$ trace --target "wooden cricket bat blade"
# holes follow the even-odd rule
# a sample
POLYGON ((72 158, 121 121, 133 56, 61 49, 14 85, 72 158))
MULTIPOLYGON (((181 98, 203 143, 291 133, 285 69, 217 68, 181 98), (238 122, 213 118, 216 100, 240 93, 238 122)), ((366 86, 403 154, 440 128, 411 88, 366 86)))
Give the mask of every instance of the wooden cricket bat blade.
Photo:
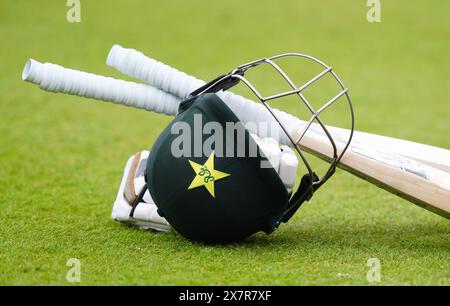
MULTIPOLYGON (((365 143, 361 137, 357 141, 353 140, 337 166, 409 201, 444 217, 450 220, 450 173, 445 171, 445 167, 441 168, 434 167, 428 163, 424 163, 397 153, 389 150, 384 146, 374 146, 369 142, 365 143)), ((333 154, 329 139, 315 128, 305 133, 299 144, 301 148, 325 160, 330 160, 333 154)), ((336 136, 335 142, 339 154, 344 149, 346 140, 336 136)), ((303 129, 299 127, 293 131, 292 136, 294 140, 298 139, 303 129)), ((423 151, 421 155, 427 155, 423 151)))

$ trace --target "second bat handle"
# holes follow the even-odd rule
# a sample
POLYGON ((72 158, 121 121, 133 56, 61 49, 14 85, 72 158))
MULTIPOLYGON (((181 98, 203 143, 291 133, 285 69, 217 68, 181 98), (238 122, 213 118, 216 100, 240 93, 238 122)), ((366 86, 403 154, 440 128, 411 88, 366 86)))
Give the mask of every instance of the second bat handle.
POLYGON ((154 86, 174 95, 182 99, 186 97, 192 92, 205 84, 205 82, 180 71, 165 64, 150 58, 138 51, 133 49, 124 48, 118 45, 114 45, 110 51, 107 58, 107 65, 114 68, 128 76, 132 77, 154 86))
POLYGON ((58 92, 121 104, 132 106, 170 115, 176 115, 177 113, 180 100, 172 95, 155 88, 142 84, 115 79, 81 71, 66 68, 50 63, 41 63, 35 60, 30 59, 24 68, 22 76, 23 80, 36 84, 42 89, 52 92, 58 92))

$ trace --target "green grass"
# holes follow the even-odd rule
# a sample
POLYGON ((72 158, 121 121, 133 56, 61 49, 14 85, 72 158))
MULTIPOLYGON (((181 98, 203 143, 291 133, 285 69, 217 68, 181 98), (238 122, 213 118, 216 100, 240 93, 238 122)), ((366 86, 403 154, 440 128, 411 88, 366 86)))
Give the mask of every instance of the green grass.
POLYGON ((39 284, 66 285, 67 260, 72 257, 81 259, 82 284, 215 285, 346 285, 350 284, 367 285, 368 258, 379 258, 382 266, 382 285, 450 285, 450 222, 341 171, 287 224, 270 236, 259 234, 240 244, 228 246, 208 246, 190 243, 173 233, 165 234, 143 232, 109 221, 110 210, 126 159, 135 151, 149 147, 170 118, 133 109, 68 96, 46 93, 20 79, 21 70, 29 57, 103 74, 123 77, 104 64, 109 47, 116 43, 135 48, 203 79, 209 79, 241 63, 260 57, 290 51, 312 54, 333 65, 350 89, 356 111, 358 129, 450 148, 450 88, 448 83, 450 72, 450 18, 450 2, 445 0, 382 1, 382 23, 370 25, 365 19, 367 8, 364 1, 181 1, 82 1, 82 23, 67 24, 65 1, 17 1, 0 2, 0 119, 0 284, 11 285, 39 284))

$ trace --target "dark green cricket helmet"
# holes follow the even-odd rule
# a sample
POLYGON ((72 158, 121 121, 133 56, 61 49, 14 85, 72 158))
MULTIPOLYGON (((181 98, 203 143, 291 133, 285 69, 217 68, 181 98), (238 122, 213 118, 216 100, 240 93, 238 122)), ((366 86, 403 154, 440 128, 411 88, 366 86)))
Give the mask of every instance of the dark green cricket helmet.
MULTIPOLYGON (((290 205, 289 199, 290 195, 274 168, 260 166, 267 159, 257 150, 256 156, 237 153, 242 152, 250 153, 252 147, 257 147, 255 141, 236 116, 216 94, 205 93, 183 103, 179 114, 161 134, 151 149, 147 164, 147 186, 161 216, 165 218, 178 233, 191 240, 213 243, 225 243, 240 240, 259 231, 269 233, 278 227, 290 205), (231 123, 241 127, 245 134, 245 141, 237 142, 238 133, 234 134, 232 139, 223 133, 221 141, 228 147, 232 145, 233 153, 230 157, 223 153, 227 148, 221 149, 220 155, 214 150, 203 150, 200 157, 175 156, 173 146, 179 135, 172 132, 178 123, 186 124, 194 130, 195 120, 200 115, 202 119, 202 128, 210 122, 218 123, 225 129, 231 123)), ((210 135, 200 133, 202 145, 210 135)), ((193 144, 195 135, 191 133, 189 141, 193 144)))

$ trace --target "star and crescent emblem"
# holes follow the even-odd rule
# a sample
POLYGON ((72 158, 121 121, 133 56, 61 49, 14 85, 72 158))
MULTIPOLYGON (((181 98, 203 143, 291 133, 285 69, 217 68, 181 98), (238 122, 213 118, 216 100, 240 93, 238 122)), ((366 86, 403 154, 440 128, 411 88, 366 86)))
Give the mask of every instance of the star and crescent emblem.
POLYGON ((205 163, 201 165, 189 160, 189 162, 196 175, 187 189, 193 189, 199 187, 204 186, 209 193, 210 193, 212 197, 215 197, 215 182, 224 178, 225 178, 231 175, 214 169, 214 152, 212 152, 205 163))

